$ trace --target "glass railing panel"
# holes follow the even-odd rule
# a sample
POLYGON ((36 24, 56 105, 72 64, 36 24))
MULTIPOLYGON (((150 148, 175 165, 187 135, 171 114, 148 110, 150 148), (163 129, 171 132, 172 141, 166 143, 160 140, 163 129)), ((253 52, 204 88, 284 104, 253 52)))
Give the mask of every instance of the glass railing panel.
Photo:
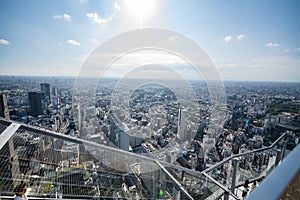
POLYGON ((168 199, 173 198, 177 191, 181 191, 181 199, 214 199, 229 191, 233 180, 235 166, 233 159, 238 160, 237 175, 235 181, 235 186, 249 179, 267 175, 268 171, 274 168, 279 153, 277 145, 267 148, 248 153, 243 153, 226 159, 201 173, 192 169, 187 169, 177 165, 136 154, 68 136, 25 125, 21 125, 0 151, 0 183, 1 195, 14 195, 13 189, 23 181, 28 182, 28 197, 44 197, 55 198, 61 196, 65 198, 97 198, 101 197, 143 199, 168 199))

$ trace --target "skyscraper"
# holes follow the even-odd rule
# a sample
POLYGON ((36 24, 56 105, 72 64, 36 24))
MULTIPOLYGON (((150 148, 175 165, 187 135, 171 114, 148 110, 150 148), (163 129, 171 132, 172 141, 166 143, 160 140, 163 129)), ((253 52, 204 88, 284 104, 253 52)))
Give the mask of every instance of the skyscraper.
POLYGON ((45 97, 45 101, 46 105, 49 105, 51 103, 50 88, 50 84, 48 83, 42 83, 40 84, 41 88, 41 92, 44 93, 45 97))
POLYGON ((9 119, 9 112, 7 102, 6 95, 4 94, 0 94, 0 117, 2 117, 8 119, 9 119))
POLYGON ((178 129, 177 136, 179 140, 184 140, 188 138, 186 138, 187 134, 187 111, 185 110, 179 109, 178 120, 178 129))
POLYGON ((38 92, 29 92, 28 95, 29 107, 29 111, 30 115, 35 116, 42 114, 45 106, 44 93, 38 92))

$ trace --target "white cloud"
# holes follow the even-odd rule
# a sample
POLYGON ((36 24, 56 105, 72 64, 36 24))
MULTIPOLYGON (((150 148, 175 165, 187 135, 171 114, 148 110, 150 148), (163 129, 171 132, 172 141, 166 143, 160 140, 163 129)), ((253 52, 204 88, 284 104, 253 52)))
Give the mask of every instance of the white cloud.
POLYGON ((71 20, 71 15, 65 13, 62 15, 56 15, 52 16, 54 17, 54 19, 64 20, 68 22, 72 21, 71 20))
POLYGON ((241 34, 237 36, 237 40, 243 40, 245 37, 245 35, 241 34))
POLYGON ((62 16, 60 15, 54 15, 53 18, 56 19, 62 19, 62 16))
POLYGON ((224 41, 227 43, 231 41, 232 40, 232 36, 231 35, 227 35, 229 36, 224 37, 224 41))
POLYGON ((0 39, 0 44, 5 45, 9 45, 10 43, 10 42, 4 39, 0 39))
POLYGON ((93 13, 87 13, 86 15, 89 19, 91 22, 91 23, 98 24, 106 24, 110 18, 108 19, 102 18, 95 12, 93 13))
POLYGON ((97 12, 92 12, 86 13, 86 15, 91 23, 96 24, 105 25, 111 21, 112 21, 112 20, 115 16, 116 15, 121 11, 121 7, 119 3, 118 2, 114 2, 113 7, 113 13, 111 13, 108 17, 104 17, 106 18, 100 16, 97 12))
POLYGON ((87 2, 87 0, 79 0, 80 4, 81 2, 82 4, 87 2))
POLYGON ((270 42, 265 45, 268 47, 279 47, 281 45, 278 43, 274 43, 270 42))
POLYGON ((67 43, 74 46, 80 46, 80 43, 74 40, 68 40, 67 43))
POLYGON ((71 20, 71 16, 68 14, 64 14, 63 16, 64 20, 68 21, 69 23, 71 20))
POLYGON ((300 51, 300 48, 297 48, 294 50, 299 51, 300 51))
POLYGON ((120 11, 121 11, 121 9, 120 5, 116 2, 114 4, 114 12, 117 13, 120 11))
POLYGON ((290 49, 285 49, 285 52, 290 52, 292 50, 290 49))

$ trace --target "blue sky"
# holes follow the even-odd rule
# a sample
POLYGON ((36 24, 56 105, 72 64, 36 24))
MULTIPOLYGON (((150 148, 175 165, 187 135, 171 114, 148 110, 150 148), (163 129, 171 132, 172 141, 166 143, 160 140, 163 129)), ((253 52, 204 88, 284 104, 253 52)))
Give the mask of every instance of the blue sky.
POLYGON ((136 4, 147 5, 153 9, 142 8, 144 16, 137 12, 128 1, 86 0, 1 0, 0 5, 0 75, 40 75, 63 76, 76 76, 83 62, 94 49, 104 41, 123 32, 140 28, 149 27, 169 29, 185 35, 203 47, 216 66, 222 78, 226 80, 283 81, 293 81, 300 82, 300 12, 300 1, 294 0, 285 1, 273 0, 246 0, 242 1, 230 0, 225 1, 177 0, 142 0, 142 4, 134 0, 136 4), (147 1, 153 2, 148 5, 147 1))

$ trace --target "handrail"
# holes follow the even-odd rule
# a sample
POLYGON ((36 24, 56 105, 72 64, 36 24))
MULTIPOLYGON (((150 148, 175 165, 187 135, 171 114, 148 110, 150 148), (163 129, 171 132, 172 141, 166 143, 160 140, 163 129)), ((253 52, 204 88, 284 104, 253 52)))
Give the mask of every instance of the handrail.
POLYGON ((235 158, 251 154, 255 153, 260 152, 274 148, 274 146, 278 144, 289 132, 287 131, 278 138, 277 139, 276 141, 269 146, 258 149, 257 149, 239 154, 233 155, 221 161, 206 169, 201 172, 204 176, 208 178, 221 189, 224 191, 223 196, 225 192, 225 194, 230 195, 234 198, 236 199, 240 199, 226 187, 224 186, 208 174, 211 171, 223 165, 223 164, 232 160, 235 158))
MULTIPOLYGON (((295 177, 299 177, 300 167, 299 160, 300 162, 300 146, 297 146, 276 169, 274 169, 270 175, 266 177, 259 187, 254 190, 253 193, 251 193, 247 199, 251 200, 260 199, 281 199, 281 195, 285 193, 286 189, 292 184, 296 185, 297 180, 292 183, 295 178, 295 177)), ((296 195, 292 195, 298 199, 300 197, 296 197, 296 195)), ((293 198, 292 196, 291 199, 293 198)))
POLYGON ((184 188, 174 177, 170 174, 164 166, 162 166, 160 162, 156 160, 155 162, 173 182, 178 188, 185 196, 186 197, 191 200, 195 200, 194 199, 184 188))
POLYGON ((255 153, 271 149, 285 137, 285 136, 290 133, 288 131, 283 134, 273 143, 270 146, 261 148, 246 152, 238 154, 233 155, 229 157, 228 157, 220 162, 219 162, 204 170, 201 172, 207 173, 219 167, 225 163, 228 162, 233 159, 239 157, 255 153))
MULTIPOLYGON (((156 163, 160 168, 165 169, 165 167, 170 167, 180 169, 184 171, 193 176, 200 177, 202 176, 207 178, 226 193, 230 195, 236 199, 239 198, 234 194, 227 188, 210 176, 208 173, 214 169, 235 158, 238 157, 255 153, 270 149, 271 149, 281 141, 289 132, 286 132, 279 137, 273 144, 267 147, 262 148, 231 156, 227 158, 200 172, 182 167, 174 164, 161 161, 158 162, 156 159, 133 153, 119 149, 100 144, 83 139, 70 136, 66 135, 42 128, 36 127, 29 125, 0 118, 0 122, 1 121, 13 122, 20 125, 19 130, 26 130, 50 136, 57 138, 68 140, 74 143, 79 144, 88 145, 93 147, 102 149, 111 152, 124 154, 125 152, 128 156, 132 156, 138 159, 143 159, 152 162, 156 163)), ((178 182, 174 182, 177 187, 183 192, 185 196, 189 197, 189 194, 184 190, 180 184, 176 184, 178 182)), ((165 174, 168 170, 164 170, 165 174)), ((170 179, 175 180, 174 177, 170 179)))
POLYGON ((203 172, 203 175, 207 177, 208 178, 217 185, 223 190, 226 192, 230 192, 228 188, 227 188, 223 185, 217 181, 209 175, 207 173, 203 172))
MULTIPOLYGON (((18 130, 26 130, 34 132, 38 132, 44 135, 46 135, 57 138, 64 139, 77 144, 88 145, 96 148, 100 148, 107 151, 116 153, 125 154, 132 156, 136 158, 143 159, 150 162, 154 162, 155 164, 156 159, 139 154, 134 153, 130 152, 120 149, 108 146, 91 141, 81 138, 77 138, 69 135, 61 134, 61 133, 45 129, 40 127, 36 127, 26 124, 23 123, 5 119, 0 117, 0 121, 15 122, 13 123, 19 124, 21 125, 18 130)), ((190 169, 177 165, 163 161, 159 162, 165 166, 167 166, 183 170, 194 176, 202 176, 201 172, 190 169)))
POLYGON ((226 193, 231 195, 232 196, 236 199, 240 199, 238 197, 227 188, 223 185, 217 181, 209 175, 207 173, 203 172, 202 173, 203 175, 209 179, 221 189, 226 193))
MULTIPOLYGON (((38 133, 43 135, 50 136, 56 138, 68 140, 76 144, 88 145, 89 146, 102 149, 103 150, 115 153, 124 154, 128 154, 126 155, 134 157, 137 159, 142 159, 156 164, 158 168, 162 169, 166 174, 173 182, 176 186, 184 195, 186 197, 189 199, 193 200, 193 199, 190 195, 176 179, 167 171, 163 165, 183 170, 192 175, 197 177, 201 177, 203 173, 189 169, 173 164, 161 161, 159 163, 156 159, 147 157, 139 154, 137 154, 120 149, 115 148, 100 144, 90 141, 87 140, 66 135, 42 128, 38 127, 33 127, 33 126, 17 122, 13 122, 19 125, 17 130, 15 131, 22 130, 29 131, 34 133, 38 133)), ((7 120, 0 118, 0 121, 7 121, 7 120)))

